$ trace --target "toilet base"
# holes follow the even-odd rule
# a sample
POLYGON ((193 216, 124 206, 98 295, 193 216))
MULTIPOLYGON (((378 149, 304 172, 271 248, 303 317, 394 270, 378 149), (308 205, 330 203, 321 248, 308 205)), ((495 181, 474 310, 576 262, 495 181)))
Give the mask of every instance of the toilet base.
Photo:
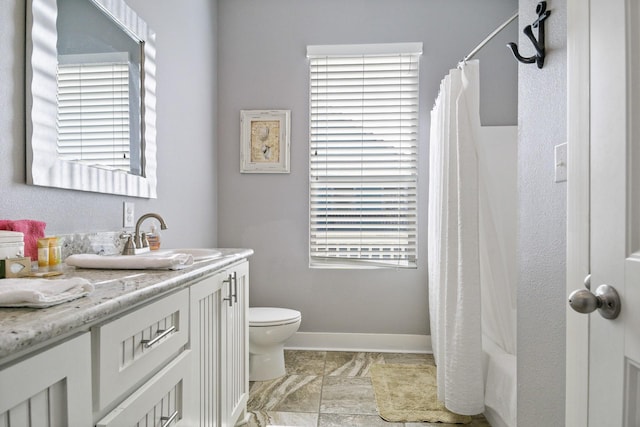
POLYGON ((269 352, 258 354, 249 353, 249 381, 265 381, 275 379, 284 376, 286 372, 284 360, 284 351, 283 346, 277 346, 269 352))

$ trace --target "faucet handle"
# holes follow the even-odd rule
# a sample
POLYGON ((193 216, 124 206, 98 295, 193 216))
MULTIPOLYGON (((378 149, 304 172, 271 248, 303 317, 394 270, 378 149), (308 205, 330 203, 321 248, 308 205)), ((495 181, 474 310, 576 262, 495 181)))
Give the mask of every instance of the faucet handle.
POLYGON ((133 234, 124 232, 119 236, 121 239, 126 238, 127 240, 122 251, 122 255, 134 255, 135 253, 135 248, 132 235, 133 234))
POLYGON ((146 248, 144 247, 149 247, 149 243, 145 232, 142 232, 141 235, 141 247, 146 248))

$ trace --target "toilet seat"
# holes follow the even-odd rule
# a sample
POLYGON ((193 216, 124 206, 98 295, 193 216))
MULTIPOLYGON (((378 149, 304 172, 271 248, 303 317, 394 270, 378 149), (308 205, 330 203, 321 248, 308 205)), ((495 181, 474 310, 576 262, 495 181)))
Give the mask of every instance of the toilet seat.
POLYGON ((301 320, 301 313, 295 310, 283 308, 263 307, 253 307, 249 309, 249 326, 260 327, 283 325, 295 323, 301 320))

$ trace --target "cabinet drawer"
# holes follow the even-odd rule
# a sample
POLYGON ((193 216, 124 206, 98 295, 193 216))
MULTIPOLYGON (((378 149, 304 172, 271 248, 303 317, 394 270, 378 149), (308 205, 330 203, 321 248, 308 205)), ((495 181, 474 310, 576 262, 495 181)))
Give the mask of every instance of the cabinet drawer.
POLYGON ((191 399, 188 394, 190 389, 190 351, 186 351, 170 363, 102 419, 96 423, 96 427, 126 427, 130 426, 141 427, 174 427, 191 423, 184 416, 189 410, 185 410, 191 399))
POLYGON ((184 349, 188 339, 188 314, 189 292, 185 289, 141 308, 131 313, 93 329, 94 339, 94 354, 98 355, 97 362, 94 366, 95 379, 97 386, 97 392, 94 401, 99 411, 159 369, 168 360, 184 349))

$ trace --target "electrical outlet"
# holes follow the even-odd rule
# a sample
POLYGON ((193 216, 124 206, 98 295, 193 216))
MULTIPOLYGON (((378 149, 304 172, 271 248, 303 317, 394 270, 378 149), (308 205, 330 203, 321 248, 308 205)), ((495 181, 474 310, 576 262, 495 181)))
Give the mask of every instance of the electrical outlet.
POLYGON ((123 227, 135 227, 135 207, 133 202, 123 202, 123 227))

